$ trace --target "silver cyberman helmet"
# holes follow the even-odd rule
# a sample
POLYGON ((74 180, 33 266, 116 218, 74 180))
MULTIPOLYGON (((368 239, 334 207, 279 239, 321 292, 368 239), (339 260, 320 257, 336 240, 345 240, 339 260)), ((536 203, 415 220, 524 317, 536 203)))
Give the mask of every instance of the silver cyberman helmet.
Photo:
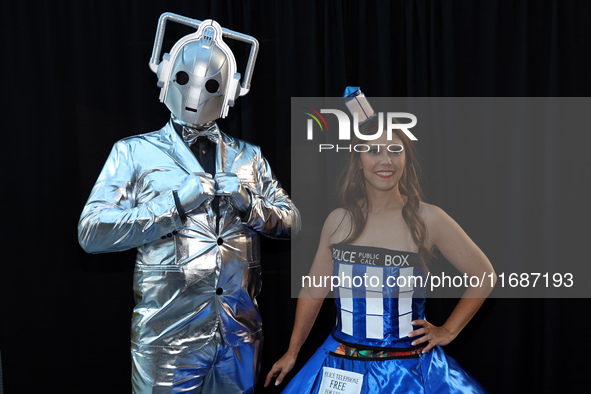
POLYGON ((258 50, 258 43, 255 38, 223 28, 215 21, 208 19, 203 22, 171 13, 165 13, 160 16, 152 54, 149 65, 151 70, 158 75, 158 85, 161 89, 160 99, 181 123, 192 125, 202 125, 227 115, 229 107, 234 105, 236 99, 248 93, 258 50), (197 31, 182 38, 174 44, 169 54, 165 53, 160 61, 160 56, 166 23, 169 20, 188 26, 197 28, 197 31), (251 44, 251 49, 245 72, 244 81, 240 84, 240 73, 236 72, 236 59, 224 40, 223 36, 251 44))

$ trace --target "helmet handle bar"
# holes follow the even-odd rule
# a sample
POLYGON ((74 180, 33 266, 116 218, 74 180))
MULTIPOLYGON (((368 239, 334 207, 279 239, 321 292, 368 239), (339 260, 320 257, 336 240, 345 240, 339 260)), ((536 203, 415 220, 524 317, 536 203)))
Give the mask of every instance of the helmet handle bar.
MULTIPOLYGON (((162 47, 166 22, 170 20, 174 22, 198 29, 202 21, 167 12, 162 14, 159 19, 155 40, 152 53, 149 64, 150 69, 155 73, 157 73, 162 47)), ((250 44, 251 48, 245 72, 244 79, 241 85, 242 90, 246 93, 250 88, 250 84, 259 47, 258 41, 253 37, 245 34, 236 32, 222 27, 222 35, 225 37, 250 44)))

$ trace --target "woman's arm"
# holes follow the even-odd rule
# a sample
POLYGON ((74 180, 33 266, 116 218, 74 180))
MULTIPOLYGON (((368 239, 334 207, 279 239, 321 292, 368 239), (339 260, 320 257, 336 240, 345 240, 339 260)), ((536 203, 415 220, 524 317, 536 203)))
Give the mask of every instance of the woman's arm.
MULTIPOLYGON (((300 350, 307 338, 314 324, 325 297, 330 289, 329 287, 314 287, 306 286, 300 291, 297 304, 294 325, 288 350, 272 367, 266 378, 265 385, 266 388, 276 376, 275 385, 279 385, 283 380, 286 374, 290 372, 294 365, 300 350)), ((322 279, 333 274, 333 270, 331 250, 331 244, 335 243, 333 235, 341 222, 345 211, 338 208, 328 216, 323 227, 317 251, 309 274, 310 278, 319 277, 310 283, 323 283, 322 279)), ((326 284, 330 286, 330 279, 326 284)))
POLYGON ((267 375, 264 387, 266 388, 274 378, 276 376, 275 385, 280 385, 284 378, 293 368, 300 350, 313 326, 319 311, 325 298, 302 298, 301 293, 297 303, 295 321, 290 341, 289 347, 285 354, 275 363, 267 375))
POLYGON ((458 271, 471 277, 472 276, 491 278, 493 280, 483 283, 481 287, 468 287, 460 300, 444 324, 439 327, 433 325, 423 320, 416 320, 411 323, 422 327, 408 334, 412 337, 424 334, 424 336, 414 341, 413 345, 429 342, 422 352, 426 352, 437 345, 445 345, 454 340, 476 313, 492 290, 496 282, 496 275, 491 263, 485 255, 456 222, 440 208, 425 203, 421 212, 428 229, 429 244, 437 247, 442 254, 458 271))

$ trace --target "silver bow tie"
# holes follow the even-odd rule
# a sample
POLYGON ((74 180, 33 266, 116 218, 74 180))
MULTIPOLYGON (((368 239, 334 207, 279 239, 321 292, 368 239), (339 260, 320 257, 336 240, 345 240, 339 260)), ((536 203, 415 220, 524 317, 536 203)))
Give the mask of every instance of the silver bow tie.
POLYGON ((182 131, 182 136, 184 141, 190 146, 196 141, 198 137, 206 137, 216 145, 219 141, 219 130, 216 123, 211 126, 203 130, 199 130, 183 126, 182 131))

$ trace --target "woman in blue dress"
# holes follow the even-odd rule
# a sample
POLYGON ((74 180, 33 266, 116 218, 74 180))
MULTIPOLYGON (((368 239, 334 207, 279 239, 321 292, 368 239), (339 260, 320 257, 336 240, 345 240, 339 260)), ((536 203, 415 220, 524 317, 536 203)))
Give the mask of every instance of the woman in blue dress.
MULTIPOLYGON (((477 393, 486 392, 481 385, 440 348, 454 340, 478 310, 494 286, 496 276, 490 261, 454 220, 440 208, 423 202, 417 174, 418 165, 410 139, 401 130, 394 130, 391 141, 386 139, 386 133, 372 143, 368 152, 355 152, 350 155, 340 193, 342 206, 329 214, 323 227, 318 247, 310 273, 310 278, 332 277, 331 282, 324 288, 309 285, 302 288, 297 304, 295 321, 288 350, 273 366, 267 376, 265 384, 280 384, 293 367, 301 347, 308 336, 331 284, 340 282, 335 291, 337 322, 329 337, 285 388, 284 393, 477 393), (480 287, 468 287, 445 323, 439 326, 428 323, 424 314, 426 280, 428 273, 427 264, 435 248, 462 274, 489 279, 480 287)), ((366 141, 356 140, 352 145, 366 141)))

